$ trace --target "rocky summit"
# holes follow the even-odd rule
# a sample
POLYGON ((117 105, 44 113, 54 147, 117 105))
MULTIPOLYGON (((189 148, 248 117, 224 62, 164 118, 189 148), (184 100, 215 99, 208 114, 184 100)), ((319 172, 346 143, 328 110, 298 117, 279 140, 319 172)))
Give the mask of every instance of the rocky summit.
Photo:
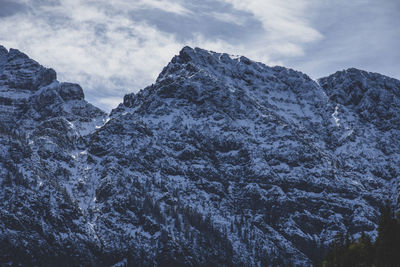
POLYGON ((155 83, 138 92, 126 95, 122 103, 108 115, 85 101, 82 89, 78 84, 57 82, 55 71, 44 67, 17 50, 0 47, 0 261, 1 265, 64 266, 309 266, 323 257, 327 247, 338 232, 347 232, 356 238, 363 232, 376 236, 380 206, 387 201, 399 207, 400 157, 400 81, 378 74, 355 69, 345 70, 315 81, 303 73, 283 67, 270 67, 247 58, 186 47, 163 69, 155 83))

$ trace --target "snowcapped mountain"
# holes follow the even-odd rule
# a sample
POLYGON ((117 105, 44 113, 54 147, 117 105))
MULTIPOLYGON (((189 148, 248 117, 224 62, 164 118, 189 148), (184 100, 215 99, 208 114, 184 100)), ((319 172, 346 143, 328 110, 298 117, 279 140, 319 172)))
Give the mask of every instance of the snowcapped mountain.
POLYGON ((0 106, 1 110, 0 203, 0 258, 2 263, 49 265, 65 261, 65 265, 176 266, 310 266, 312 261, 321 257, 326 246, 337 232, 347 230, 356 237, 363 231, 375 235, 380 205, 387 199, 399 205, 400 149, 400 82, 385 76, 354 69, 338 72, 317 82, 300 72, 281 67, 271 67, 245 58, 185 47, 163 70, 154 84, 135 94, 126 95, 123 102, 107 116, 84 100, 83 92, 79 85, 58 82, 54 71, 43 67, 17 50, 0 48, 0 106))

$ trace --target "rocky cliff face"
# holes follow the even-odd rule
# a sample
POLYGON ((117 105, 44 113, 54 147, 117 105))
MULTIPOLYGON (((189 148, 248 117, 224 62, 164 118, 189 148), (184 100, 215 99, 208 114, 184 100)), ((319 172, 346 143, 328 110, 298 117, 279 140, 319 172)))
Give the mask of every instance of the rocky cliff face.
POLYGON ((71 265, 179 265, 236 265, 309 266, 312 260, 322 256, 323 250, 337 232, 347 230, 355 236, 363 231, 375 235, 379 206, 387 199, 397 206, 400 170, 399 111, 400 82, 382 75, 351 69, 314 81, 302 73, 281 67, 269 67, 245 58, 185 47, 164 69, 154 84, 135 94, 126 95, 122 104, 112 111, 107 122, 103 126, 104 113, 84 101, 82 90, 78 85, 56 82, 54 70, 46 69, 16 50, 0 50, 1 91, 2 141, 1 172, 2 176, 0 235, 2 262, 18 262, 45 265, 67 258, 71 265))
POLYGON ((74 169, 81 167, 74 158, 75 151, 85 144, 85 136, 95 129, 95 124, 100 126, 105 123, 106 114, 85 101, 82 89, 78 84, 58 83, 54 70, 45 68, 18 50, 11 49, 7 51, 4 47, 0 47, 0 181, 1 185, 0 196, 0 264, 23 265, 51 265, 66 255, 73 259, 65 262, 85 263, 77 258, 86 258, 87 246, 92 246, 87 236, 91 234, 90 229, 82 223, 83 217, 68 186, 71 179, 75 179, 74 169))

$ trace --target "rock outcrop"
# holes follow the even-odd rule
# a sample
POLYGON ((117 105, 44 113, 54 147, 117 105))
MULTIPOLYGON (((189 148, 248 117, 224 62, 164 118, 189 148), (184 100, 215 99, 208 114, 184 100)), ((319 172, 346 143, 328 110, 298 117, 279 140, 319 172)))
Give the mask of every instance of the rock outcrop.
POLYGON ((0 49, 0 104, 2 121, 0 167, 2 189, 0 193, 0 248, 1 262, 50 265, 68 258, 66 265, 111 265, 115 264, 173 266, 310 266, 312 261, 321 258, 327 245, 338 231, 347 231, 356 237, 363 231, 375 236, 380 206, 387 200, 398 206, 400 167, 399 115, 400 81, 381 75, 354 69, 338 72, 317 82, 300 72, 281 67, 270 67, 246 58, 185 47, 163 70, 154 84, 136 93, 126 95, 122 103, 110 113, 107 123, 105 114, 85 101, 82 89, 79 85, 58 82, 54 71, 43 67, 16 50, 0 49))

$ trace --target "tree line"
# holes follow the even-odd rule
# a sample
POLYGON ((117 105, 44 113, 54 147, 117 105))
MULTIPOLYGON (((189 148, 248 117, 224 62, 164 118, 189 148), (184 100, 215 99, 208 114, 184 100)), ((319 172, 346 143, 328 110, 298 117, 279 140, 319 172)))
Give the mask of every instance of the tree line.
POLYGON ((313 265, 316 267, 387 267, 400 267, 400 212, 395 215, 389 204, 387 203, 381 210, 378 229, 378 235, 374 242, 368 234, 362 233, 359 239, 353 241, 348 233, 338 233, 335 237, 322 263, 317 263, 313 265))

